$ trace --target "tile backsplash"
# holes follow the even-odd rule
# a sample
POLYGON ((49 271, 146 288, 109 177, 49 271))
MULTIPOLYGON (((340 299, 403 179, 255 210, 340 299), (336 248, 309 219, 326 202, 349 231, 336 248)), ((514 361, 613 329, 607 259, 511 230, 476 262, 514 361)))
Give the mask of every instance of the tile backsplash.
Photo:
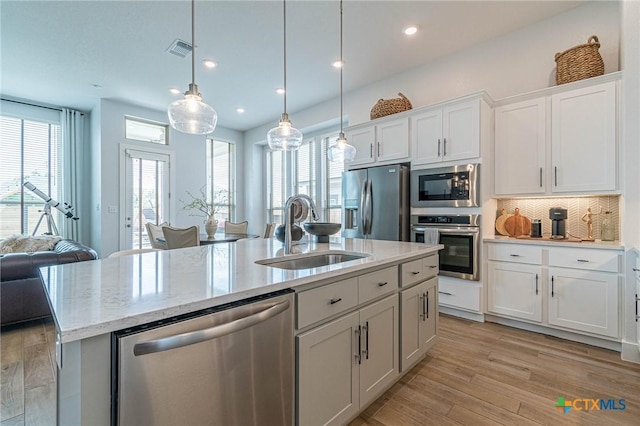
POLYGON ((587 238, 587 224, 580 219, 590 207, 593 214, 594 239, 601 239, 601 225, 605 211, 610 211, 614 223, 616 240, 620 241, 620 209, 619 196, 595 196, 593 197, 553 198, 519 199, 497 199, 497 206, 496 219, 504 207, 506 213, 513 214, 516 208, 520 208, 520 214, 532 219, 541 219, 543 235, 551 235, 551 221, 549 217, 549 209, 553 207, 559 207, 568 209, 567 231, 570 236, 581 238, 587 238), (595 215, 600 209, 601 205, 603 214, 595 215))

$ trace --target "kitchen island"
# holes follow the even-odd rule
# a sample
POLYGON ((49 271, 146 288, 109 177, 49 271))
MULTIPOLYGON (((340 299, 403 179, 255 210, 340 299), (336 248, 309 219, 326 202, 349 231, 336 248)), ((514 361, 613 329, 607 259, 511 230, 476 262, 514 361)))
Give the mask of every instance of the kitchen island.
POLYGON ((222 244, 150 253, 83 263, 42 268, 41 272, 56 324, 56 360, 58 364, 58 423, 63 424, 110 424, 112 414, 111 390, 112 372, 112 338, 113 332, 207 309, 290 288, 297 293, 340 281, 348 282, 353 278, 394 267, 401 272, 399 265, 413 263, 435 254, 443 246, 385 241, 332 238, 329 243, 311 243, 294 247, 302 255, 314 252, 341 251, 369 254, 364 258, 310 269, 288 270, 257 264, 258 260, 282 257, 282 245, 274 239, 244 240, 234 244, 222 244))

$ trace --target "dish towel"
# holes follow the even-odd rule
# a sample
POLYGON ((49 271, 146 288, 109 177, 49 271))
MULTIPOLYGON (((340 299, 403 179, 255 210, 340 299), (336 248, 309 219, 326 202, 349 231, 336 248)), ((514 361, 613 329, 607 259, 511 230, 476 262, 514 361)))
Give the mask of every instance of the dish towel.
POLYGON ((427 244, 439 244, 439 230, 437 229, 425 229, 424 232, 424 242, 427 244))

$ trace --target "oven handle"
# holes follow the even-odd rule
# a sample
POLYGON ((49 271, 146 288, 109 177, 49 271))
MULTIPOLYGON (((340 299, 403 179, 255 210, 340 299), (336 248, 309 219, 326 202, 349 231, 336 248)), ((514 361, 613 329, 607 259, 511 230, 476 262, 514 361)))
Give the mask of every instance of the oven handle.
POLYGON ((475 235, 479 233, 479 229, 438 229, 440 233, 449 234, 472 235, 475 235))

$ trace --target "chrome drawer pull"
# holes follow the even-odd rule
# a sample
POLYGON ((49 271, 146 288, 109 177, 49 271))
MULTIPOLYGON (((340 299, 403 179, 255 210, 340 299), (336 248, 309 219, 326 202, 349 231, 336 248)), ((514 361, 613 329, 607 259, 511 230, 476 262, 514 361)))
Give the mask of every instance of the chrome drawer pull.
POLYGON ((378 286, 381 287, 382 287, 388 284, 388 282, 381 282, 383 283, 378 283, 378 286))
POLYGON ((518 254, 510 254, 511 257, 522 257, 518 254))
POLYGON ((436 265, 430 265, 429 267, 432 269, 438 268, 438 266, 436 265))
POLYGON ((330 300, 330 304, 334 304, 339 302, 342 301, 342 298, 334 298, 330 300))
POLYGON ((448 292, 440 291, 437 293, 451 296, 453 296, 453 294, 448 292))
POLYGON ((416 275, 420 274, 419 270, 418 272, 413 271, 415 272, 411 272, 412 275, 416 275))
POLYGON ((578 262, 581 262, 586 263, 591 262, 589 260, 581 259, 577 259, 578 262))
POLYGON ((640 272, 640 269, 636 268, 632 268, 633 271, 636 272, 640 272))

